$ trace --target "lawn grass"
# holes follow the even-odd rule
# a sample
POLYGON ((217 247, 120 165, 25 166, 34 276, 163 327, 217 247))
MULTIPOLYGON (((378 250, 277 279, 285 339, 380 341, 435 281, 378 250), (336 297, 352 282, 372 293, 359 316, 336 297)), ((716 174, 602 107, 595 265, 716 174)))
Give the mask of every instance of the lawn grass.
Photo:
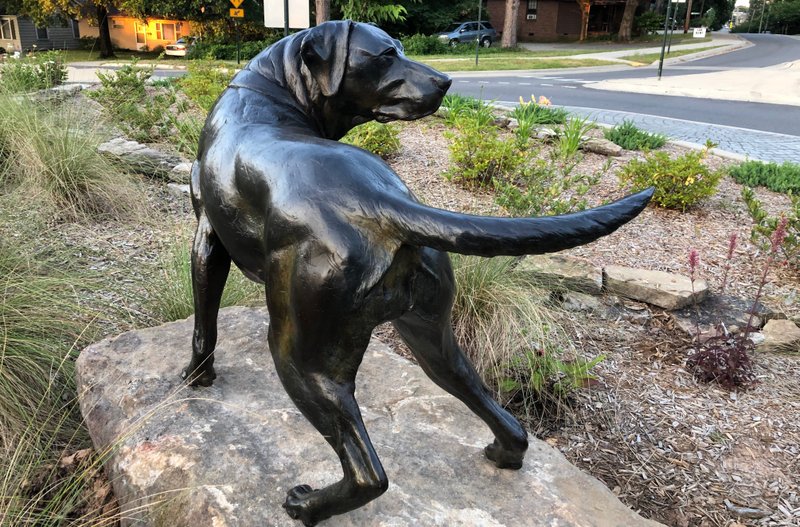
MULTIPOLYGON (((628 61, 646 64, 650 64, 660 59, 660 52, 656 53, 626 55, 620 58, 628 61)), ((720 46, 711 46, 691 49, 673 50, 669 53, 665 53, 665 58, 673 58, 705 51, 718 48, 724 46, 718 45, 720 46)))
POLYGON ((429 65, 439 70, 451 72, 456 71, 478 71, 513 70, 556 69, 612 65, 614 62, 592 59, 546 58, 498 58, 494 57, 480 59, 476 67, 474 57, 445 60, 434 60, 430 61, 425 57, 417 57, 418 61, 429 65))
MULTIPOLYGON (((65 50, 60 52, 64 58, 64 62, 71 63, 71 62, 104 61, 110 61, 120 60, 127 61, 133 58, 150 61, 159 59, 162 53, 150 52, 139 52, 128 50, 114 50, 115 57, 101 59, 99 55, 99 50, 95 49, 93 50, 65 50)), ((166 61, 170 60, 183 59, 179 57, 168 57, 164 56, 162 60, 166 61)))

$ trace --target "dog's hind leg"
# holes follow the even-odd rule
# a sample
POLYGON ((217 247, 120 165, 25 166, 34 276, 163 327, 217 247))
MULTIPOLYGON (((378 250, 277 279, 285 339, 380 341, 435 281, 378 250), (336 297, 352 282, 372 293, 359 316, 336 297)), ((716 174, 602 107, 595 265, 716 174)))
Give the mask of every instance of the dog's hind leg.
POLYGON ((495 436, 494 442, 486 447, 485 455, 500 468, 520 469, 528 445, 527 433, 517 420, 496 402, 470 362, 456 342, 451 323, 451 312, 454 289, 452 269, 447 254, 430 249, 423 249, 423 269, 416 278, 414 304, 413 309, 398 319, 394 320, 393 324, 414 355, 425 372, 435 383, 462 401, 487 424, 495 436))
POLYGON ((231 259, 204 214, 198 210, 198 224, 194 239, 191 260, 192 280, 195 314, 191 361, 183 371, 182 376, 190 385, 210 386, 216 377, 213 365, 213 354, 217 338, 217 316, 223 291, 230 268, 231 259))

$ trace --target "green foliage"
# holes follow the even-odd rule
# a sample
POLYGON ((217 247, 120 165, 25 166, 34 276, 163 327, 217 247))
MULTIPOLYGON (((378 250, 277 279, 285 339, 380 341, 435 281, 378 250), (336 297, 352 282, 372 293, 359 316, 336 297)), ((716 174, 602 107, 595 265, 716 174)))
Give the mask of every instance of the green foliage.
POLYGON ((531 101, 527 102, 520 98, 520 105, 515 108, 509 115, 517 120, 521 127, 529 125, 564 124, 567 120, 568 112, 562 108, 555 108, 550 106, 550 102, 545 98, 541 97, 537 104, 532 96, 531 101))
POLYGON ((66 79, 67 71, 62 56, 59 52, 49 51, 28 54, 13 60, 0 61, 0 90, 16 93, 32 91, 49 88, 59 85, 66 79))
POLYGON ((604 131, 605 138, 613 142, 626 150, 653 150, 662 147, 666 142, 666 136, 659 134, 653 134, 639 129, 632 121, 624 120, 622 124, 613 127, 604 131))
MULTIPOLYGON (((771 245, 771 240, 779 221, 779 217, 769 215, 751 188, 745 186, 742 190, 742 196, 753 222, 753 226, 751 230, 751 239, 764 249, 769 249, 771 245)), ((796 268, 800 269, 800 196, 791 196, 791 207, 784 212, 787 219, 786 230, 786 236, 781 247, 781 251, 789 264, 796 268)))
POLYGON ((207 112, 227 86, 235 73, 233 69, 220 64, 209 61, 191 61, 188 66, 188 73, 180 82, 180 87, 187 96, 201 108, 207 112))
MULTIPOLYGON (((213 60, 225 60, 232 61, 237 59, 237 44, 230 44, 230 38, 223 42, 198 41, 190 50, 188 56, 189 59, 213 60)), ((240 43, 239 56, 240 60, 247 61, 253 58, 269 46, 276 42, 280 37, 276 35, 267 39, 243 42, 240 43)))
POLYGON ((155 142, 169 136, 171 129, 168 109, 176 100, 173 88, 159 88, 149 92, 144 85, 153 73, 153 66, 145 67, 138 67, 138 59, 134 58, 127 64, 118 70, 109 73, 97 72, 101 85, 98 89, 88 92, 89 96, 101 104, 108 113, 115 125, 120 126, 129 137, 139 142, 155 142))
POLYGON ((426 35, 417 34, 403 38, 401 41, 404 48, 404 52, 409 55, 424 55, 445 54, 450 52, 450 46, 443 42, 437 37, 432 35, 426 35))
POLYGON ((663 28, 664 24, 664 16, 654 11, 646 11, 646 12, 638 16, 634 19, 634 28, 638 35, 647 35, 655 32, 658 30, 663 28))
POLYGON ((191 158, 196 158, 200 137, 204 124, 204 120, 191 114, 184 114, 177 116, 170 114, 170 121, 175 131, 173 138, 176 148, 181 152, 191 158))
POLYGON ((672 160, 666 152, 656 152, 645 156, 645 160, 632 160, 618 173, 622 186, 630 186, 634 190, 642 190, 651 186, 656 188, 652 201, 661 207, 684 210, 715 194, 718 183, 724 174, 723 170, 711 171, 702 162, 707 154, 707 150, 690 152, 672 160))
POLYGON ((479 124, 488 125, 494 121, 494 116, 490 107, 482 100, 469 96, 465 96, 457 94, 447 94, 443 99, 441 106, 444 115, 445 125, 454 126, 460 119, 472 119, 477 120, 479 124))
POLYGON ((403 22, 386 22, 379 24, 391 35, 402 35, 421 34, 428 35, 445 28, 454 22, 461 20, 477 20, 477 3, 472 0, 424 0, 426 1, 402 2, 408 11, 403 22))
POLYGON ((558 156, 563 160, 569 160, 576 156, 586 133, 595 128, 596 124, 587 117, 583 118, 573 117, 566 122, 559 131, 558 139, 556 144, 558 156))
POLYGON ((560 408, 571 388, 584 385, 592 377, 589 371, 602 357, 587 362, 579 359, 567 360, 563 350, 570 349, 570 341, 557 321, 554 308, 546 303, 548 295, 531 276, 514 270, 517 259, 510 257, 483 258, 452 254, 451 258, 456 286, 452 315, 454 328, 458 341, 484 379, 502 400, 512 404, 526 417, 535 412, 547 413, 560 408))
POLYGON ((469 187, 493 187, 498 180, 512 178, 523 171, 528 155, 515 142, 503 140, 496 127, 482 123, 481 120, 466 114, 456 121, 455 132, 445 133, 452 140, 449 147, 453 166, 444 174, 448 179, 469 187))
POLYGON ((372 121, 367 123, 360 125, 351 130, 341 141, 362 148, 375 154, 383 158, 387 158, 395 154, 400 151, 399 131, 397 126, 372 121))
MULTIPOLYGON (((161 272, 158 276, 149 278, 145 285, 145 296, 141 299, 145 310, 156 323, 185 319, 194 313, 191 271, 191 249, 188 238, 184 236, 164 252, 161 268, 161 272)), ((249 305, 259 301, 263 296, 263 288, 243 276, 237 268, 233 267, 230 272, 221 303, 221 308, 237 305, 249 305)))
POLYGON ((747 161, 731 168, 729 173, 736 182, 749 186, 763 186, 776 192, 800 194, 800 164, 788 162, 779 165, 775 163, 766 163, 758 161, 747 161))
POLYGON ((380 24, 384 22, 404 22, 407 11, 403 5, 390 3, 390 0, 336 0, 342 12, 344 18, 362 22, 371 22, 376 24, 380 24))
POLYGON ((0 94, 0 193, 14 193, 26 205, 58 218, 83 218, 96 215, 125 216, 135 212, 142 198, 128 175, 118 171, 96 149, 103 139, 99 132, 97 123, 92 122, 78 102, 70 101, 51 103, 18 96, 0 94))
POLYGON ((514 180, 501 180, 495 182, 496 193, 495 201, 514 215, 521 216, 538 216, 562 214, 585 209, 587 205, 586 195, 599 181, 601 173, 585 175, 574 171, 575 164, 552 164, 541 159, 537 159, 514 180))

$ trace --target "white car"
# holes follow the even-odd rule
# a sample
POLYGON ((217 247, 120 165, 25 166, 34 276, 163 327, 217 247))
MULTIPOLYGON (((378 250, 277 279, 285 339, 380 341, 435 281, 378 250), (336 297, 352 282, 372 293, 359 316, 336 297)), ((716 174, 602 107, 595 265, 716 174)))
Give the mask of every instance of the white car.
POLYGON ((169 56, 174 56, 185 57, 188 53, 190 49, 195 43, 195 39, 191 38, 179 38, 176 42, 172 44, 168 44, 165 48, 165 54, 169 56))

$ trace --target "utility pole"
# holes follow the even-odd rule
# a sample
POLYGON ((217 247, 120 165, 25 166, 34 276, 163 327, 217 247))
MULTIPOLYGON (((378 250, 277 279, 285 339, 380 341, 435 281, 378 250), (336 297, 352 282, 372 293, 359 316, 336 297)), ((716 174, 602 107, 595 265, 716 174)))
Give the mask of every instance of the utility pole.
POLYGON ((660 81, 662 75, 663 63, 665 54, 668 32, 668 26, 670 19, 670 9, 672 1, 668 0, 664 26, 664 34, 660 56, 658 71, 658 80, 660 81))
POLYGON ((479 51, 481 35, 481 27, 482 4, 482 0, 478 0, 478 32, 476 44, 475 61, 475 65, 478 66, 479 55, 479 51))

